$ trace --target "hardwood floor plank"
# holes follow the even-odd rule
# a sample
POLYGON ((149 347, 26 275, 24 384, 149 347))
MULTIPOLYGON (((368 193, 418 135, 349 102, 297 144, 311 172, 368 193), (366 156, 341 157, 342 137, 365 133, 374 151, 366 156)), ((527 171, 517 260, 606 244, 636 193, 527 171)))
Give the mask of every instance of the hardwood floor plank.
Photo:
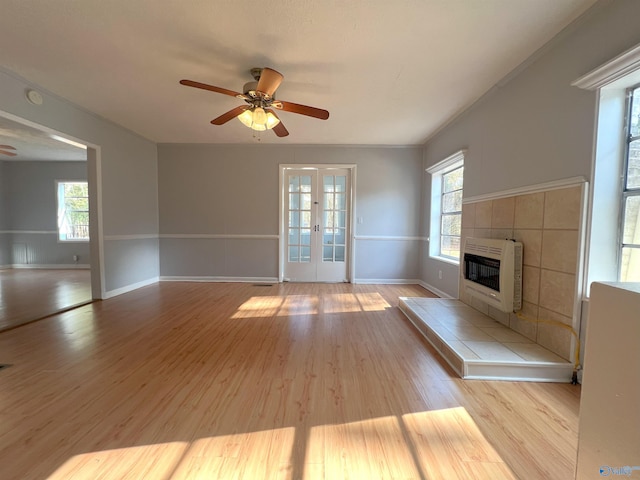
POLYGON ((0 476, 3 480, 124 478, 185 479, 373 479, 482 478, 567 479, 572 473, 576 453, 579 388, 572 385, 461 381, 433 351, 396 307, 398 296, 430 296, 422 287, 407 285, 279 284, 266 287, 241 284, 161 283, 0 334, 1 361, 15 365, 0 372, 0 476))

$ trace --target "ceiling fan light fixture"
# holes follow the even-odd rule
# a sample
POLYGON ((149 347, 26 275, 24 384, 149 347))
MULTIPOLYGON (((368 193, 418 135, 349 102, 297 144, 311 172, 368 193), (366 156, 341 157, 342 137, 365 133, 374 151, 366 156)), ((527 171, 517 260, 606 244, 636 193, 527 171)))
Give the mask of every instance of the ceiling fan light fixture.
POLYGON ((271 112, 267 112, 266 115, 267 121, 266 125, 267 129, 271 129, 278 125, 280 123, 280 119, 277 117, 271 112))
POLYGON ((266 129, 266 125, 267 121, 266 113, 263 108, 259 107, 256 107, 253 112, 253 123, 259 125, 264 126, 264 129, 266 129))
POLYGON ((251 127, 253 123, 253 114, 252 110, 248 109, 249 110, 246 110, 241 114, 237 117, 244 125, 250 128, 252 128, 251 127))
POLYGON ((245 111, 237 117, 245 126, 257 131, 263 131, 271 129, 280 123, 280 120, 271 112, 267 112, 261 107, 255 107, 245 111))

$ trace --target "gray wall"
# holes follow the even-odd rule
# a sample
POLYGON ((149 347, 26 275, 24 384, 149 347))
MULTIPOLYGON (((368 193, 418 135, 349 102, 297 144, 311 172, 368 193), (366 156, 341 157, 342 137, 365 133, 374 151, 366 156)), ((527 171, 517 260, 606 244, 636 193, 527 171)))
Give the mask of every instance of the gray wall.
POLYGON ((224 145, 166 145, 158 146, 161 272, 162 276, 243 278, 276 278, 278 274, 278 252, 279 164, 356 164, 356 217, 362 217, 363 223, 356 225, 355 266, 355 279, 362 281, 381 279, 396 281, 418 278, 419 268, 420 197, 422 158, 421 148, 392 148, 324 146, 224 145), (179 238, 187 235, 201 235, 208 238, 179 238), (252 238, 231 238, 247 234, 252 238), (210 238, 214 234, 224 238, 210 238))
MULTIPOLYGON (((563 32, 531 59, 529 63, 497 86, 465 113, 427 142, 424 151, 424 167, 428 167, 462 148, 466 148, 464 191, 465 198, 577 176, 591 177, 591 172, 596 102, 596 93, 572 87, 571 82, 640 42, 640 31, 636 22, 640 15, 640 3, 636 0, 618 0, 599 3, 581 19, 563 32)), ((458 278, 458 267, 428 258, 428 246, 425 242, 421 274, 423 281, 457 298, 458 278), (438 279, 438 270, 443 270, 443 280, 438 279)), ((424 175, 424 207, 426 214, 430 211, 430 176, 424 175)))
MULTIPOLYGON (((98 231, 99 223, 92 221, 92 244, 95 239, 103 250, 102 291, 107 296, 156 280, 159 274, 158 247, 157 150, 155 144, 119 126, 105 120, 41 89, 6 71, 0 71, 0 110, 81 140, 99 147, 98 161, 89 154, 89 161, 98 163, 95 174, 89 177, 90 188, 99 193, 102 216, 102 231, 98 231), (25 98, 26 88, 36 88, 43 93, 44 101, 42 106, 31 105, 25 98)), ((96 255, 92 255, 92 275, 100 275, 96 255)))
POLYGON ((77 180, 86 181, 87 175, 86 162, 55 162, 14 161, 4 162, 5 200, 6 221, 4 230, 12 231, 9 237, 9 251, 11 255, 11 264, 32 265, 74 265, 73 255, 79 256, 78 264, 90 265, 89 244, 80 242, 64 243, 57 242, 56 180, 77 180))

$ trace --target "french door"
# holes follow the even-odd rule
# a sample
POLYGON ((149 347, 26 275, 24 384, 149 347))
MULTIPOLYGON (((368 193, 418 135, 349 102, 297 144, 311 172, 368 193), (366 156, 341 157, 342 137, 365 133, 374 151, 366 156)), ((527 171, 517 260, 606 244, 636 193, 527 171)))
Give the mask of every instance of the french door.
POLYGON ((349 228, 350 220, 350 170, 343 168, 306 168, 302 169, 285 169, 283 181, 283 232, 285 236, 284 247, 284 280, 294 282, 342 282, 349 281, 348 271, 350 236, 349 228))

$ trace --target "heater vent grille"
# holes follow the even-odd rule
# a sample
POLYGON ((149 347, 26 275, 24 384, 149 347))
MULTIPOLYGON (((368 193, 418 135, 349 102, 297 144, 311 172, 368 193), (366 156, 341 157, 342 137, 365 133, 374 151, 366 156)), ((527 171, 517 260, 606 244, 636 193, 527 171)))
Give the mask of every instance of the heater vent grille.
POLYGON ((486 254, 498 256, 502 255, 503 251, 503 245, 489 245, 489 244, 470 241, 465 248, 465 252, 469 253, 482 254, 486 254))

